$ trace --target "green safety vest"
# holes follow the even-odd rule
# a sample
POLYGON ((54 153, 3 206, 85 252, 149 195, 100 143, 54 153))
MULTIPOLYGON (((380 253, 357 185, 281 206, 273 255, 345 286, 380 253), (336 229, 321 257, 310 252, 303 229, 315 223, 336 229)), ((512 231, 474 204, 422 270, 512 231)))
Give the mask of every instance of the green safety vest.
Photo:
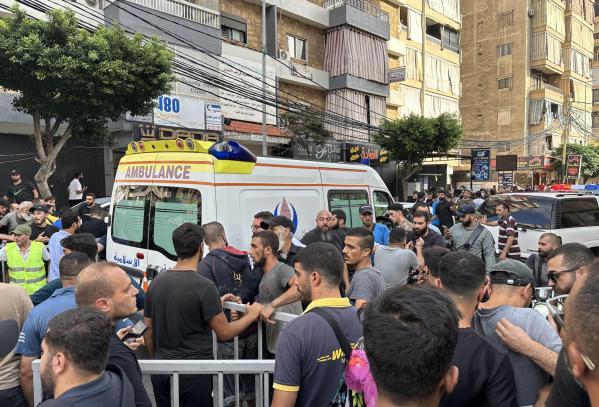
POLYGON ((10 283, 17 284, 25 288, 29 295, 33 294, 41 288, 46 285, 46 273, 43 258, 43 243, 32 241, 30 249, 26 261, 24 261, 19 248, 15 242, 11 242, 6 245, 6 254, 10 283))

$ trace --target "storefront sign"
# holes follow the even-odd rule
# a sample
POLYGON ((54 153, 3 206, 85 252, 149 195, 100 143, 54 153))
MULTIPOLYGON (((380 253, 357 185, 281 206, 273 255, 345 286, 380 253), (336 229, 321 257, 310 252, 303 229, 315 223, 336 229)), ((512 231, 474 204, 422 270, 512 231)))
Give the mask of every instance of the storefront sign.
POLYGON ((207 130, 211 130, 222 131, 222 123, 221 106, 217 104, 205 104, 205 124, 207 130))
POLYGON ((158 98, 154 110, 154 124, 174 127, 178 127, 190 129, 206 129, 205 124, 204 101, 196 97, 173 94, 168 95, 163 95, 158 98))
MULTIPOLYGON (((550 158, 551 157, 539 155, 534 155, 536 156, 517 157, 517 170, 542 170, 540 169, 551 170, 552 168, 552 162, 550 158)), ((496 169, 496 159, 491 159, 490 162, 492 171, 496 169)))
POLYGON ((179 138, 191 138, 204 141, 219 141, 219 135, 205 132, 207 131, 195 130, 190 130, 172 127, 154 125, 143 123, 133 123, 133 141, 142 141, 173 140, 179 138))
POLYGON ((311 160, 330 162, 337 162, 342 161, 342 148, 341 143, 334 140, 329 140, 320 143, 310 140, 309 141, 297 139, 293 144, 292 150, 294 159, 311 160))
POLYGON ((580 176, 582 161, 582 156, 580 155, 568 155, 567 158, 567 174, 568 178, 579 178, 580 176))
POLYGON ((364 145, 346 142, 344 145, 344 161, 352 163, 360 163, 368 165, 387 164, 389 160, 389 155, 388 151, 376 145, 364 145))
POLYGON ((485 181, 489 180, 490 176, 490 149, 473 149, 471 155, 471 174, 473 178, 473 181, 485 181))
POLYGON ((405 66, 403 67, 395 68, 389 70, 389 83, 393 83, 398 82, 405 81, 406 68, 405 66))
POLYGON ((498 183, 500 187, 507 191, 511 191, 514 184, 514 176, 513 172, 503 172, 505 173, 500 173, 498 178, 498 183))

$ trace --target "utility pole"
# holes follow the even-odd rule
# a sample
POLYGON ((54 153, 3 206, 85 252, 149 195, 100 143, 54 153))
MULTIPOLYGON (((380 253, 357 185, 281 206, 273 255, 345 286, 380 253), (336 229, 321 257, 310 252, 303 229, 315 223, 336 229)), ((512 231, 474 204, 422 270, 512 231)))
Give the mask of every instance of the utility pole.
POLYGON ((267 145, 267 139, 266 106, 265 99, 266 101, 266 83, 267 79, 266 70, 266 47, 267 49, 266 40, 266 0, 262 0, 262 83, 263 96, 262 115, 262 156, 268 156, 267 145))

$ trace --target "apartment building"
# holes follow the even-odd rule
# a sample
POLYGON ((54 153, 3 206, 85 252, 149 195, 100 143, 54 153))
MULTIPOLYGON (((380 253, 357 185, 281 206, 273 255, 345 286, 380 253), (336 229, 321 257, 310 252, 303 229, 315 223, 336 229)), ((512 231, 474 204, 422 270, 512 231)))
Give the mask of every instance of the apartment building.
POLYGON ((592 116, 593 140, 597 141, 599 134, 599 1, 595 1, 594 8, 594 24, 593 39, 594 45, 592 66, 593 88, 593 110, 592 116))
POLYGON ((434 117, 446 112, 459 114, 459 102, 461 93, 460 74, 460 53, 461 19, 460 0, 383 0, 380 7, 390 14, 390 39, 388 43, 388 55, 391 74, 390 95, 387 101, 387 117, 395 118, 413 113, 434 117))
POLYGON ((520 157, 522 171, 516 174, 516 182, 520 184, 537 184, 549 181, 553 175, 548 161, 550 152, 564 141, 583 144, 590 140, 592 125, 592 92, 591 61, 593 57, 593 0, 488 0, 483 2, 475 0, 462 0, 463 29, 462 44, 462 72, 463 94, 469 96, 461 99, 460 106, 466 139, 471 147, 490 147, 493 155, 513 153, 520 157), (537 162, 533 167, 525 162, 537 162), (541 159, 528 160, 537 157, 541 159))

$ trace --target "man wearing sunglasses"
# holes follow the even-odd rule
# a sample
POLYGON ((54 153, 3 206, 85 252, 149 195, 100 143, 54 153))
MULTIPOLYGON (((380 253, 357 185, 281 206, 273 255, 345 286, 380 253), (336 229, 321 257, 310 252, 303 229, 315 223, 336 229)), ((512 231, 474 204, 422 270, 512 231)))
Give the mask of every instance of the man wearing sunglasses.
POLYGON ((549 286, 553 288, 554 292, 560 295, 569 294, 576 280, 578 272, 581 268, 589 264, 594 260, 594 256, 591 250, 585 246, 579 243, 567 243, 552 251, 548 257, 547 266, 547 270, 549 282, 549 286))
MULTIPOLYGON (((585 285, 588 275, 592 273, 599 273, 599 266, 588 267, 594 260, 594 256, 590 249, 581 244, 575 243, 567 243, 552 252, 548 259, 548 276, 552 287, 557 294, 566 295, 576 291, 585 285)), ((583 387, 575 379, 570 370, 566 361, 566 354, 563 349, 559 355, 556 368, 556 372, 551 390, 544 406, 549 407, 558 407, 566 405, 570 407, 590 407, 589 399, 583 387)))
POLYGON ((596 336, 599 322, 599 269, 599 263, 594 262, 591 266, 584 285, 576 284, 573 288, 565 306, 565 328, 567 332, 565 344, 565 349, 571 372, 576 379, 584 385, 592 406, 599 406, 599 369, 595 368, 599 360, 599 343, 596 336))
POLYGON ((481 304, 481 308, 476 313, 473 320, 473 327, 476 332, 486 337, 493 345, 507 352, 513 368, 516 387, 518 406, 530 406, 535 403, 538 391, 550 382, 550 376, 554 375, 558 356, 562 343, 558 334, 540 313, 528 307, 531 301, 534 279, 532 271, 523 263, 516 260, 509 259, 499 262, 490 268, 491 292, 489 300, 481 304))

